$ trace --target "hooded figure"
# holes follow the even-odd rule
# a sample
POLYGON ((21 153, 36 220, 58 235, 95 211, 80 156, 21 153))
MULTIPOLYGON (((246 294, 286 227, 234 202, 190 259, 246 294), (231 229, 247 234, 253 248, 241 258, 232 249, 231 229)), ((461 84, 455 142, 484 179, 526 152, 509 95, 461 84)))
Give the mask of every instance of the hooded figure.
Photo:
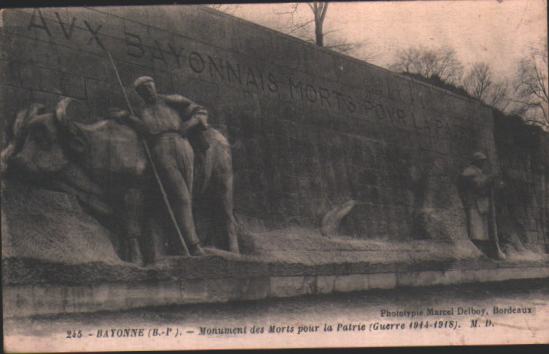
POLYGON ((487 255, 491 257, 503 259, 504 256, 499 247, 494 217, 495 217, 494 210, 492 190, 495 180, 495 176, 485 174, 483 170, 487 161, 486 155, 481 152, 475 152, 473 156, 471 164, 464 169, 460 176, 459 188, 466 216, 467 228, 468 236, 475 244, 480 249, 487 255))
POLYGON ((482 171, 487 159, 485 155, 480 152, 476 152, 473 156, 471 164, 464 169, 461 175, 463 190, 463 202, 467 219, 467 228, 470 239, 476 241, 487 241, 490 239, 489 226, 490 200, 490 190, 492 179, 482 171))

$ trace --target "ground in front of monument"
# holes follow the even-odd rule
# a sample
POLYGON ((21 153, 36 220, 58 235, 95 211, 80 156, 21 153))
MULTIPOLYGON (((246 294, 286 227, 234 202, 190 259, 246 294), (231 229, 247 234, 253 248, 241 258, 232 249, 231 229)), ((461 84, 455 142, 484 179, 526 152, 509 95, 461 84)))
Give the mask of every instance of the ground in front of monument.
MULTIPOLYGON (((121 338, 132 337, 137 346, 142 336, 149 341, 143 349, 157 345, 162 341, 169 346, 190 346, 199 342, 213 348, 223 345, 233 348, 244 347, 244 339, 249 340, 245 347, 254 347, 252 337, 269 347, 269 341, 282 334, 291 335, 296 348, 318 336, 319 344, 326 346, 340 346, 343 339, 347 339, 356 345, 379 345, 391 335, 395 341, 406 340, 407 345, 488 344, 495 342, 499 331, 513 329, 512 333, 523 335, 529 333, 534 336, 541 325, 540 320, 549 316, 549 283, 544 279, 453 286, 380 290, 321 296, 218 304, 171 306, 79 315, 46 316, 6 321, 6 328, 10 329, 11 335, 20 336, 31 333, 41 341, 53 338, 63 341, 84 342, 91 339, 97 344, 100 339, 107 349, 121 338), (446 343, 438 342, 444 338, 446 343)), ((503 341, 513 342, 511 335, 503 341)))

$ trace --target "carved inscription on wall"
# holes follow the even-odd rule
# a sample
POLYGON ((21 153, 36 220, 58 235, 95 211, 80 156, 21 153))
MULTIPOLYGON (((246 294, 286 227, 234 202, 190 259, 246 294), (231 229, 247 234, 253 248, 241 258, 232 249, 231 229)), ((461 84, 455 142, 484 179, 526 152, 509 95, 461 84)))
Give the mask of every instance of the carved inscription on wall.
POLYGON ((90 19, 82 19, 75 15, 50 11, 45 14, 39 9, 35 9, 29 17, 26 29, 30 32, 40 32, 54 42, 59 39, 75 41, 85 50, 99 49, 111 51, 118 59, 130 61, 144 60, 154 65, 173 70, 186 69, 190 74, 231 85, 237 85, 243 89, 284 99, 299 102, 337 113, 351 115, 400 128, 417 129, 429 135, 455 139, 466 140, 468 134, 459 128, 454 131, 450 128, 451 121, 442 117, 423 117, 419 119, 409 105, 401 102, 382 100, 379 96, 359 89, 351 90, 336 83, 330 84, 330 87, 311 82, 306 76, 292 73, 284 74, 268 63, 264 63, 260 66, 247 64, 238 61, 233 54, 230 59, 218 53, 209 53, 187 46, 188 40, 177 36, 170 36, 170 39, 155 39, 141 33, 132 32, 129 26, 118 26, 119 33, 112 33, 112 28, 107 29, 102 23, 97 23, 90 19), (114 43, 113 38, 120 39, 114 43), (126 57, 120 59, 121 53, 126 57))

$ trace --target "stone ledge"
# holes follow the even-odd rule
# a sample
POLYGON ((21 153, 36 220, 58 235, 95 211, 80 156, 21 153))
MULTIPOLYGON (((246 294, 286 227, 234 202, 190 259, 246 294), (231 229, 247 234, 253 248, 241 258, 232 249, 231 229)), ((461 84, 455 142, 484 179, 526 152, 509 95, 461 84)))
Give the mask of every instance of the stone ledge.
POLYGON ((421 272, 425 276, 431 272, 445 273, 445 277, 451 277, 451 271, 503 269, 512 268, 519 273, 522 268, 549 266, 549 262, 499 262, 484 258, 477 258, 465 260, 448 260, 378 264, 367 262, 328 263, 312 265, 297 263, 286 263, 268 262, 249 256, 233 257, 212 256, 198 257, 173 257, 152 266, 140 267, 129 263, 113 264, 94 262, 79 264, 66 264, 49 262, 35 259, 7 257, 2 260, 2 280, 4 285, 35 285, 39 284, 72 286, 83 285, 93 285, 107 283, 132 283, 198 279, 245 279, 265 277, 276 277, 329 276, 340 275, 421 272))
POLYGON ((190 278, 146 280, 127 282, 106 282, 90 284, 3 284, 4 317, 21 317, 104 311, 115 311, 146 307, 203 303, 214 303, 323 294, 381 289, 391 289, 403 287, 416 287, 525 279, 540 279, 549 278, 549 264, 511 265, 496 267, 477 268, 467 267, 462 263, 462 269, 434 270, 417 270, 381 272, 373 273, 301 275, 279 276, 264 275, 252 277, 201 278, 190 278))

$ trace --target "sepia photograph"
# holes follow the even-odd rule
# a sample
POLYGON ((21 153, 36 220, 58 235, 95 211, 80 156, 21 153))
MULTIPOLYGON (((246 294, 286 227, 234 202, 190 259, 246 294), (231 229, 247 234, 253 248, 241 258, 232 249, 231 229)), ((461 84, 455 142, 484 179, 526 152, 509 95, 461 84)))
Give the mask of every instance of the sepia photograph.
POLYGON ((298 2, 198 4, 168 3, 66 4, 13 2, 0 10, 0 145, 3 347, 7 353, 313 348, 359 348, 549 344, 549 141, 547 0, 407 1, 298 2))

